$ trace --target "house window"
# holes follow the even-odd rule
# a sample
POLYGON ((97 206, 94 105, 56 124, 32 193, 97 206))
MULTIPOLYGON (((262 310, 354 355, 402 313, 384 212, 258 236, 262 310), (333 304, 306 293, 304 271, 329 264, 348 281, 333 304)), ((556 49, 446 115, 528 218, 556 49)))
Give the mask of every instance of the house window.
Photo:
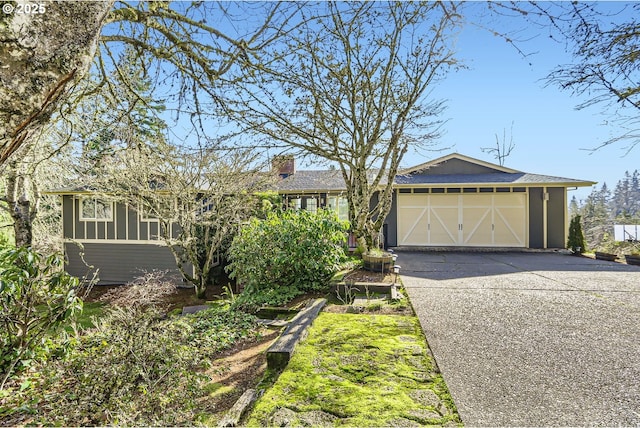
POLYGON ((306 209, 307 211, 315 213, 317 210, 317 199, 315 198, 307 198, 306 201, 306 209))
POLYGON ((107 221, 113 221, 113 203, 105 201, 94 197, 89 198, 81 198, 81 207, 80 220, 107 221))
POLYGON ((338 214, 338 218, 342 221, 348 221, 349 217, 349 211, 348 202, 347 198, 339 196, 330 196, 326 199, 328 199, 328 208, 334 210, 338 214))
POLYGON ((289 208, 291 208, 296 210, 300 210, 301 208, 301 198, 297 197, 299 198, 294 198, 290 200, 289 204, 289 208))

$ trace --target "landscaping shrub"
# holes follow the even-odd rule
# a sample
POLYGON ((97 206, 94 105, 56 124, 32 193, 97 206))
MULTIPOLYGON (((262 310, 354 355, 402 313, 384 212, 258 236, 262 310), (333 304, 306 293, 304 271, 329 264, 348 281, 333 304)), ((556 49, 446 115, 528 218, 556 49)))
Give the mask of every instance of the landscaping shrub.
POLYGON ((46 357, 48 336, 54 333, 82 308, 82 301, 75 295, 80 281, 63 271, 64 258, 60 253, 45 257, 25 246, 19 248, 8 248, 0 251, 0 326, 0 370, 2 374, 0 381, 0 391, 15 369, 28 366, 34 358, 42 358, 46 357))
POLYGON ((327 290, 329 280, 345 258, 344 245, 347 228, 347 223, 339 220, 335 212, 327 210, 319 210, 315 213, 289 210, 282 212, 269 212, 264 220, 254 218, 244 226, 234 240, 229 251, 230 264, 227 268, 231 277, 244 285, 244 291, 236 300, 236 307, 252 310, 264 304, 275 305, 286 303, 298 295, 307 292, 323 292, 327 290))
POLYGON ((136 307, 145 307, 158 306, 163 303, 166 296, 177 293, 177 288, 173 279, 167 277, 168 271, 155 270, 150 272, 146 272, 141 276, 136 278, 131 282, 126 285, 117 287, 112 289, 101 296, 100 300, 115 306, 125 307, 129 306, 136 307))
POLYGON ((35 425, 92 426, 100 425, 145 426, 192 425, 201 413, 215 413, 217 409, 210 408, 207 398, 207 386, 211 379, 205 370, 214 368, 211 364, 217 353, 230 348, 243 341, 259 338, 260 330, 253 315, 214 308, 191 315, 167 319, 156 307, 126 306, 114 306, 95 322, 95 328, 76 338, 71 348, 66 354, 41 366, 5 396, 0 396, 0 425, 23 425, 26 421, 35 425))
POLYGON ((582 230, 581 221, 581 215, 575 215, 571 220, 569 228, 569 234, 568 239, 567 246, 573 253, 578 254, 583 254, 586 250, 586 244, 584 235, 582 230))

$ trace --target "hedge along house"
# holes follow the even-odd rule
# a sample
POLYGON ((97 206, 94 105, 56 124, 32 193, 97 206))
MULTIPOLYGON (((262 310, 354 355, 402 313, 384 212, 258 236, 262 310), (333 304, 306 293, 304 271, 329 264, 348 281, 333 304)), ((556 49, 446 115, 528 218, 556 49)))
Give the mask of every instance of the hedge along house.
MULTIPOLYGON (((146 271, 161 270, 166 271, 175 282, 182 282, 182 276, 178 269, 173 255, 160 235, 160 220, 143 210, 124 203, 109 200, 108 195, 99 194, 88 187, 74 187, 54 190, 47 193, 60 195, 62 202, 62 230, 64 246, 64 252, 68 262, 66 269, 71 275, 82 277, 97 270, 99 279, 98 285, 109 285, 124 284, 140 276, 146 271)), ((175 238, 180 231, 178 225, 170 225, 169 235, 175 238)))
MULTIPOLYGON (((542 248, 565 248, 569 224, 567 194, 568 189, 595 185, 590 181, 526 173, 459 154, 454 153, 404 170, 395 178, 392 206, 384 227, 385 245, 389 247, 433 247, 542 248)), ((314 210, 320 207, 329 207, 337 211, 341 217, 346 219, 348 215, 344 184, 339 171, 296 171, 292 168, 282 176, 278 188, 287 206, 302 209, 314 210)))

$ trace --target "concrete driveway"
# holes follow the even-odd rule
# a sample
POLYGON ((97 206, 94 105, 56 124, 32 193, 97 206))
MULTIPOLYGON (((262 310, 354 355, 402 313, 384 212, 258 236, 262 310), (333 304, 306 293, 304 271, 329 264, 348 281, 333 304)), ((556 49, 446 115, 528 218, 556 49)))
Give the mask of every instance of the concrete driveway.
POLYGON ((554 253, 448 253, 398 252, 403 282, 464 423, 468 426, 572 426, 580 425, 623 426, 640 425, 640 267, 598 261, 554 253))

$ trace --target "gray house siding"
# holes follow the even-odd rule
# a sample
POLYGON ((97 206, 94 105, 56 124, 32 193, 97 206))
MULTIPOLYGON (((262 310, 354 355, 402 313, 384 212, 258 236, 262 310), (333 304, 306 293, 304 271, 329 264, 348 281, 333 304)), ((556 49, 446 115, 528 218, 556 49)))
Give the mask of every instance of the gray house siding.
POLYGON ((565 235, 566 231, 565 227, 566 223, 565 212, 566 214, 565 188, 556 187, 548 187, 547 190, 549 197, 547 208, 547 248, 565 248, 566 242, 565 235))
POLYGON ((391 247, 397 246, 397 226, 398 228, 397 219, 397 196, 395 190, 392 194, 392 202, 390 211, 387 217, 385 222, 387 226, 386 229, 386 233, 387 245, 391 247))
POLYGON ((100 285, 114 285, 125 284, 142 275, 144 271, 161 270, 167 270, 174 281, 181 282, 181 275, 176 266, 175 260, 169 249, 165 246, 146 244, 118 244, 84 243, 81 248, 78 244, 70 243, 65 243, 65 253, 68 259, 67 272, 74 276, 82 277, 86 275, 90 278, 97 271, 100 285))
MULTIPOLYGON (((159 236, 159 222, 152 219, 145 220, 130 206, 120 203, 114 203, 112 207, 112 218, 108 220, 81 219, 81 201, 83 197, 92 197, 88 194, 78 195, 64 194, 62 198, 63 222, 63 236, 65 240, 65 253, 68 260, 66 271, 73 275, 82 277, 97 269, 100 285, 117 284, 124 284, 140 276, 143 271, 167 270, 176 282, 181 282, 182 278, 173 256, 159 236), (89 270, 87 264, 96 267, 89 270)), ((177 225, 172 225, 172 234, 174 238, 178 236, 180 229, 177 225)), ((190 273, 193 267, 189 265, 185 267, 190 273)))
POLYGON ((529 188, 529 248, 544 248, 544 232, 543 209, 543 189, 539 187, 529 188))
POLYGON ((426 169, 420 172, 420 175, 442 175, 465 174, 477 174, 496 173, 496 170, 482 165, 475 164, 459 159, 454 158, 443 162, 435 166, 426 169))

